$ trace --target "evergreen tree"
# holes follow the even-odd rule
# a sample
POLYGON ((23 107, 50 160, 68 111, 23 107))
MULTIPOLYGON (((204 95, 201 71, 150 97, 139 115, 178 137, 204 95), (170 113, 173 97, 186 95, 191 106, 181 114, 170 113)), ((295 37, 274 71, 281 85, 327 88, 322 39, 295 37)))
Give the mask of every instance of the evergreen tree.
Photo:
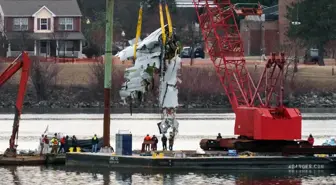
POLYGON ((301 23, 299 24, 290 24, 287 34, 288 38, 297 38, 303 41, 307 48, 316 47, 319 51, 320 65, 324 65, 324 54, 326 45, 331 41, 336 39, 336 21, 334 17, 336 8, 336 1, 324 0, 318 0, 320 1, 312 0, 305 0, 288 7, 287 19, 292 23, 301 23))

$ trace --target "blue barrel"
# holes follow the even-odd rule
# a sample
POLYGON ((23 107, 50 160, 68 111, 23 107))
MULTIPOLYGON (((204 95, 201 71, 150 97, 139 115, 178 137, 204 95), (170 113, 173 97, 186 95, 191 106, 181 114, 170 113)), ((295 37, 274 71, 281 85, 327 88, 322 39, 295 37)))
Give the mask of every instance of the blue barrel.
POLYGON ((119 131, 116 135, 116 154, 119 155, 132 155, 132 134, 128 131, 119 131))
POLYGON ((228 150, 228 156, 237 156, 237 151, 235 150, 228 150))

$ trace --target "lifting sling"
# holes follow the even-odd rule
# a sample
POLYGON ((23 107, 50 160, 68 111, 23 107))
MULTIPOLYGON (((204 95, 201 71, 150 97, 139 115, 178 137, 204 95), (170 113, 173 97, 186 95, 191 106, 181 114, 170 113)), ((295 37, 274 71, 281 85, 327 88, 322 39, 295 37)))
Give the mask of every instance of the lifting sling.
POLYGON ((172 36, 173 29, 172 26, 172 22, 168 6, 167 1, 165 0, 165 5, 166 17, 167 19, 169 32, 168 37, 171 38, 172 36))
POLYGON ((160 18, 160 22, 162 34, 162 41, 163 47, 166 43, 166 35, 165 30, 164 26, 165 28, 164 21, 163 12, 162 5, 162 1, 160 0, 159 8, 160 18))
POLYGON ((137 25, 136 36, 134 46, 134 52, 133 57, 134 55, 134 62, 136 58, 136 53, 138 41, 141 34, 142 23, 142 19, 143 7, 142 3, 140 3, 140 7, 139 12, 137 25))

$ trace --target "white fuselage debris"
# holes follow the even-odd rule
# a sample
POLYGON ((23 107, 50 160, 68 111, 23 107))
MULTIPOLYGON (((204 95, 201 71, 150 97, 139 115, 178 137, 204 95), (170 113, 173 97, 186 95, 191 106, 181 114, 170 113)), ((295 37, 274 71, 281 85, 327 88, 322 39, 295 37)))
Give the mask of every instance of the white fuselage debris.
MULTIPOLYGON (((138 44, 136 52, 137 57, 132 67, 126 69, 124 75, 125 81, 122 86, 120 92, 120 97, 126 104, 126 100, 142 99, 144 94, 148 93, 148 84, 152 82, 154 75, 153 71, 159 71, 161 63, 161 59, 160 59, 162 52, 161 46, 159 40, 161 33, 161 28, 155 31, 138 44)), ((181 58, 176 54, 169 62, 166 62, 166 70, 164 73, 159 85, 159 98, 160 108, 162 108, 162 121, 158 125, 160 133, 164 134, 171 130, 171 134, 175 136, 178 132, 178 128, 179 124, 175 117, 177 106, 178 108, 178 94, 177 83, 181 83, 181 81, 178 77, 178 72, 181 67, 181 58)), ((126 48, 117 54, 121 61, 129 60, 133 60, 134 45, 126 48)))

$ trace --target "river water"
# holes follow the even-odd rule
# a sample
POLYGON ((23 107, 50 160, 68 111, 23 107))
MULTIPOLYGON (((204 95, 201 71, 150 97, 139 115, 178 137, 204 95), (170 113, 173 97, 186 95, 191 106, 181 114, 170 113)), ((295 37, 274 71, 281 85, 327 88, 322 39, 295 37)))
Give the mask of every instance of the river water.
MULTIPOLYGON (((71 169, 64 167, 20 167, 12 168, 0 167, 0 184, 91 184, 188 184, 222 184, 226 185, 235 184, 251 184, 255 185, 278 184, 336 184, 336 179, 335 172, 329 171, 244 171, 196 172, 192 173, 186 172, 158 172, 144 171, 140 169, 135 169, 123 171, 100 171, 97 169, 71 169)), ((48 125, 50 135, 55 132, 59 132, 71 135, 75 135, 79 138, 91 138, 93 134, 102 135, 103 131, 103 115, 99 114, 23 114, 21 122, 19 136, 19 149, 25 150, 30 149, 36 149, 38 144, 38 139, 48 125)), ((178 117, 180 124, 179 133, 174 148, 177 150, 185 149, 194 150, 198 148, 200 139, 205 138, 215 138, 219 131, 225 137, 232 137, 234 125, 234 114, 230 113, 222 114, 179 114, 178 117)), ((160 121, 160 116, 156 114, 134 114, 131 116, 128 114, 111 114, 111 143, 114 147, 114 134, 121 130, 129 130, 133 136, 133 149, 140 149, 143 138, 146 134, 152 134, 159 135, 156 123, 160 121)), ((326 139, 335 135, 336 131, 336 119, 334 113, 303 113, 303 138, 305 138, 311 133, 315 136, 317 145, 323 143, 326 139)), ((8 114, 0 114, 0 151, 4 151, 8 145, 8 140, 11 132, 14 115, 8 114)))

